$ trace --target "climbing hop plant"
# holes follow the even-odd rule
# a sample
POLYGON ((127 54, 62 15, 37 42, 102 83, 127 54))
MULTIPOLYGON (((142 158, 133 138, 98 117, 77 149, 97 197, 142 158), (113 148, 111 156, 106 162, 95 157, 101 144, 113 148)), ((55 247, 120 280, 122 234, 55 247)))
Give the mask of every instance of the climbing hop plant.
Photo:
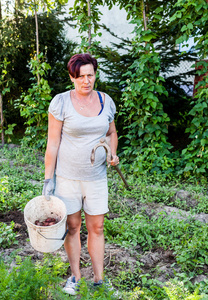
POLYGON ((134 171, 141 172, 145 169, 154 172, 158 172, 162 171, 171 172, 173 164, 170 154, 171 145, 167 141, 167 136, 169 119, 168 115, 164 113, 163 106, 159 99, 162 94, 169 96, 162 84, 164 80, 159 74, 160 66, 160 60, 159 56, 156 52, 152 41, 155 37, 154 32, 150 29, 144 29, 142 18, 134 19, 135 27, 135 37, 133 41, 133 49, 132 54, 135 58, 133 63, 125 74, 128 78, 125 83, 126 87, 123 93, 121 108, 120 113, 125 116, 126 141, 125 154, 132 159, 134 171))
POLYGON ((99 43, 99 41, 95 39, 97 38, 95 37, 101 37, 102 35, 100 31, 99 32, 100 26, 99 22, 102 14, 99 8, 99 5, 103 5, 102 1, 93 1, 75 0, 74 5, 74 6, 69 8, 69 12, 70 14, 76 22, 76 25, 75 25, 78 29, 79 35, 81 39, 81 42, 79 46, 79 51, 92 53, 94 52, 96 47, 99 43))
POLYGON ((46 144, 48 118, 48 108, 51 98, 51 89, 47 80, 43 78, 47 73, 47 71, 52 67, 44 61, 43 53, 40 53, 37 60, 36 57, 33 60, 32 58, 29 64, 31 72, 33 75, 33 82, 27 92, 23 92, 20 97, 21 98, 16 100, 16 107, 19 107, 21 116, 26 119, 25 124, 26 126, 25 135, 22 142, 37 148, 45 148, 46 144), (37 80, 37 76, 40 75, 40 80, 38 84, 37 80))
POLYGON ((181 23, 181 30, 178 34, 177 44, 189 42, 188 41, 190 37, 194 37, 195 46, 198 56, 198 60, 194 66, 196 69, 196 75, 198 75, 200 79, 197 85, 195 94, 191 104, 193 106, 189 113, 192 117, 192 122, 191 120, 190 125, 185 132, 189 133, 190 143, 182 152, 182 155, 185 163, 184 168, 180 171, 186 176, 195 175, 197 176, 206 175, 208 171, 207 163, 208 157, 208 142, 207 138, 208 132, 208 105, 207 101, 208 97, 208 59, 207 61, 208 53, 208 13, 207 15, 208 7, 208 0, 178 0, 175 5, 175 14, 171 17, 170 21, 175 23, 176 19, 180 25, 181 23))

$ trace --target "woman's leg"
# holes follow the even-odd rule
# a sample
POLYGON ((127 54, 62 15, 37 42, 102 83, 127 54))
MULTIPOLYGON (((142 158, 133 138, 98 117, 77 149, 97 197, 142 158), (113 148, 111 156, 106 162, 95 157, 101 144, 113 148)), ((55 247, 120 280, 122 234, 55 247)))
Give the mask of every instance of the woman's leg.
POLYGON ((97 216, 85 214, 86 225, 88 232, 88 249, 92 262, 93 269, 94 273, 94 282, 98 282, 101 279, 103 279, 103 275, 104 255, 104 234, 103 230, 104 220, 104 215, 95 215, 97 216))
POLYGON ((80 254, 81 248, 80 237, 81 217, 81 213, 80 211, 78 212, 67 216, 67 219, 68 233, 66 236, 64 244, 65 250, 67 254, 69 260, 71 271, 71 276, 75 276, 77 282, 81 278, 80 269, 80 254))

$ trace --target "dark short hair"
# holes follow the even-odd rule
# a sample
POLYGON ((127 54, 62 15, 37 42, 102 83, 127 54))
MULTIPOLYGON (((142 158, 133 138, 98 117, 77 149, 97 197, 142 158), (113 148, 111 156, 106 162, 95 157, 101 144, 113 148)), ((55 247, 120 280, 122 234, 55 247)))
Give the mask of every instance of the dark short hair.
POLYGON ((78 78, 80 74, 80 67, 84 65, 91 64, 92 64, 95 72, 97 71, 97 60, 89 54, 88 53, 84 53, 82 54, 76 54, 70 58, 69 63, 68 61, 67 67, 69 74, 74 78, 78 78))

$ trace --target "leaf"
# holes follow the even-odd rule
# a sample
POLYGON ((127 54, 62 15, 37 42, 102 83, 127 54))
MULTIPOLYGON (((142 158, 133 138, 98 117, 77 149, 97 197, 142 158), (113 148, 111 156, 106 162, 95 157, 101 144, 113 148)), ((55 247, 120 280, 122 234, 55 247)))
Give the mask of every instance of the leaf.
POLYGON ((149 35, 142 36, 141 39, 142 40, 146 42, 150 42, 149 41, 156 38, 157 37, 153 34, 147 34, 149 35))
POLYGON ((157 137, 161 134, 161 131, 160 130, 156 130, 155 133, 157 137))
POLYGON ((152 101, 151 104, 150 102, 151 107, 155 109, 157 105, 157 103, 152 101))
POLYGON ((190 22, 187 26, 187 28, 191 30, 192 28, 193 30, 193 24, 191 23, 190 22))
POLYGON ((142 284, 145 285, 147 281, 147 278, 146 277, 142 277, 142 284))
POLYGON ((202 139, 201 141, 201 145, 204 146, 205 146, 205 145, 208 141, 206 139, 202 139))
POLYGON ((156 8, 155 13, 157 14, 163 11, 163 7, 161 6, 160 6, 156 8))
POLYGON ((85 14, 83 13, 81 14, 78 16, 77 15, 77 20, 80 20, 85 17, 85 14))
POLYGON ((144 130, 140 129, 138 130, 138 134, 140 137, 143 133, 144 135, 144 130))
POLYGON ((176 44, 180 44, 186 41, 186 35, 185 37, 184 35, 180 37, 176 40, 176 44))
POLYGON ((181 29, 182 33, 183 32, 187 30, 187 26, 185 25, 183 25, 183 27, 181 29))

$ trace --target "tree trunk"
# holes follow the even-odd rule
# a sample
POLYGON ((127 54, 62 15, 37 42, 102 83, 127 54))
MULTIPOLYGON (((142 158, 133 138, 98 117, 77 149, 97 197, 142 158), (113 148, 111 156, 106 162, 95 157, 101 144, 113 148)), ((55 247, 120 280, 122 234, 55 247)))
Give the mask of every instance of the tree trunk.
POLYGON ((0 1, 0 20, 2 20, 2 13, 1 0, 0 1))
POLYGON ((3 125, 4 121, 3 114, 3 97, 1 91, 0 94, 0 118, 1 124, 0 122, 1 136, 2 145, 3 147, 5 142, 4 139, 4 134, 3 125))
MULTIPOLYGON (((91 45, 91 24, 90 22, 88 29, 88 49, 90 49, 91 45)), ((91 7, 90 0, 87 0, 88 10, 88 17, 91 17, 91 7)))
POLYGON ((147 29, 147 20, 146 16, 145 5, 144 0, 142 0, 142 4, 143 16, 144 26, 145 32, 147 29))
MULTIPOLYGON (((39 50, 39 38, 38 25, 38 21, 37 12, 35 8, 35 17, 36 33, 36 50, 37 60, 38 62, 39 50)), ((38 86, 40 81, 40 76, 38 72, 37 74, 38 86)))

